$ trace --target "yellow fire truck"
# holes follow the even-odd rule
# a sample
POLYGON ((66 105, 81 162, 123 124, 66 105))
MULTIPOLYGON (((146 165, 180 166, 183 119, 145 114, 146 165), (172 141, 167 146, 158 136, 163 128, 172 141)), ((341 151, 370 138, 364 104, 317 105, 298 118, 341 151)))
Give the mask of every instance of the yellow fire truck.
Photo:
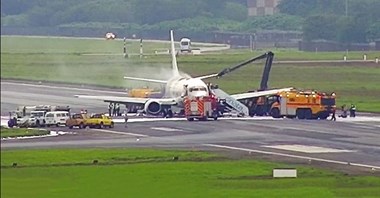
POLYGON ((277 94, 277 101, 272 104, 270 112, 271 116, 275 118, 279 118, 285 116, 289 118, 308 119, 325 119, 330 116, 330 113, 336 108, 335 101, 335 93, 328 94, 320 92, 314 91, 302 91, 294 89, 290 91, 285 92, 281 92, 277 94))
POLYGON ((217 106, 216 108, 217 102, 215 97, 190 97, 186 96, 184 99, 184 109, 185 117, 186 117, 188 121, 192 121, 196 119, 204 121, 208 119, 208 118, 212 118, 216 121, 218 117, 217 106))

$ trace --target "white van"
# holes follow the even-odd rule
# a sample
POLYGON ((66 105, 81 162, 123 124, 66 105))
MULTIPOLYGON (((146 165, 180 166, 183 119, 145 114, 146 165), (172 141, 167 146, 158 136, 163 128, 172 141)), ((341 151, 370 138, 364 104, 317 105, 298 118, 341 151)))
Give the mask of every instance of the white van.
POLYGON ((48 112, 45 114, 45 118, 46 126, 56 125, 57 126, 64 124, 64 125, 66 124, 66 120, 69 119, 69 112, 65 111, 50 111, 52 112, 48 112))
POLYGON ((188 52, 191 52, 191 42, 189 38, 182 38, 180 41, 180 51, 182 52, 186 52, 184 51, 188 52))

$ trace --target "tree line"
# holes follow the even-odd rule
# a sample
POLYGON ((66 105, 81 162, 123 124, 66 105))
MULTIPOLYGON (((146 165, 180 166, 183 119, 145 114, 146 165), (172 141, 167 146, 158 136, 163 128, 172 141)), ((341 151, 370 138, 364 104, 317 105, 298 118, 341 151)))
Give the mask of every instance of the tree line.
POLYGON ((380 38, 380 13, 377 9, 380 5, 380 0, 374 0, 282 0, 278 7, 281 13, 269 16, 248 17, 246 0, 151 0, 83 0, 79 1, 73 0, 1 0, 1 25, 17 27, 61 27, 84 28, 88 27, 95 28, 127 28, 130 32, 167 30, 171 29, 178 29, 185 32, 201 32, 222 31, 245 32, 252 33, 260 29, 271 30, 294 30, 303 31, 305 40, 323 39, 344 42, 364 42, 380 38), (346 10, 346 1, 348 5, 346 10))
POLYGON ((279 6, 280 11, 283 13, 304 18, 304 22, 302 26, 305 40, 311 40, 320 39, 337 41, 345 43, 371 41, 376 39, 380 39, 380 0, 315 0, 311 1, 307 0, 282 0, 279 6))

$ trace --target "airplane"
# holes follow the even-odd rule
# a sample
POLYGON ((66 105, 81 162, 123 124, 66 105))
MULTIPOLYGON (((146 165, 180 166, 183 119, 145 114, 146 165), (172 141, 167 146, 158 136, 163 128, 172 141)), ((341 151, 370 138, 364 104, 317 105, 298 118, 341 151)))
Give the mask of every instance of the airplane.
MULTIPOLYGON (((101 100, 105 102, 129 105, 139 105, 144 106, 144 112, 148 115, 158 115, 161 113, 166 111, 172 107, 176 107, 183 108, 183 96, 186 92, 188 96, 199 97, 210 96, 210 88, 203 80, 208 78, 219 77, 221 73, 217 73, 196 77, 191 77, 180 73, 177 64, 174 42, 173 30, 170 31, 171 45, 172 73, 172 77, 168 80, 159 80, 155 79, 124 76, 124 79, 142 81, 162 84, 165 85, 164 94, 162 98, 143 98, 131 97, 109 96, 100 96, 78 95, 74 95, 78 98, 101 100)), ((230 97, 239 100, 263 96, 275 94, 280 91, 289 90, 292 88, 285 88, 283 89, 278 89, 246 93, 236 94, 230 95, 230 97)), ((247 60, 245 64, 250 63, 247 60)))

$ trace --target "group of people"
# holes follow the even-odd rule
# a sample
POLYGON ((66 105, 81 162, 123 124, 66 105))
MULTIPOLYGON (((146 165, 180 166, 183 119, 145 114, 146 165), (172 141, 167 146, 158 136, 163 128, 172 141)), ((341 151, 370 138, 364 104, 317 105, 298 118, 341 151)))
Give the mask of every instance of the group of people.
POLYGON ((121 114, 120 109, 120 105, 117 103, 110 103, 108 107, 109 116, 120 116, 121 114))
MULTIPOLYGON (((349 110, 350 114, 349 113, 349 117, 356 117, 356 106, 353 104, 350 105, 352 106, 348 109, 347 109, 345 104, 341 106, 341 108, 342 114, 338 116, 342 118, 347 118, 348 114, 347 116, 347 110, 349 110)), ((335 113, 335 109, 333 109, 331 120, 335 121, 336 120, 335 113)))

